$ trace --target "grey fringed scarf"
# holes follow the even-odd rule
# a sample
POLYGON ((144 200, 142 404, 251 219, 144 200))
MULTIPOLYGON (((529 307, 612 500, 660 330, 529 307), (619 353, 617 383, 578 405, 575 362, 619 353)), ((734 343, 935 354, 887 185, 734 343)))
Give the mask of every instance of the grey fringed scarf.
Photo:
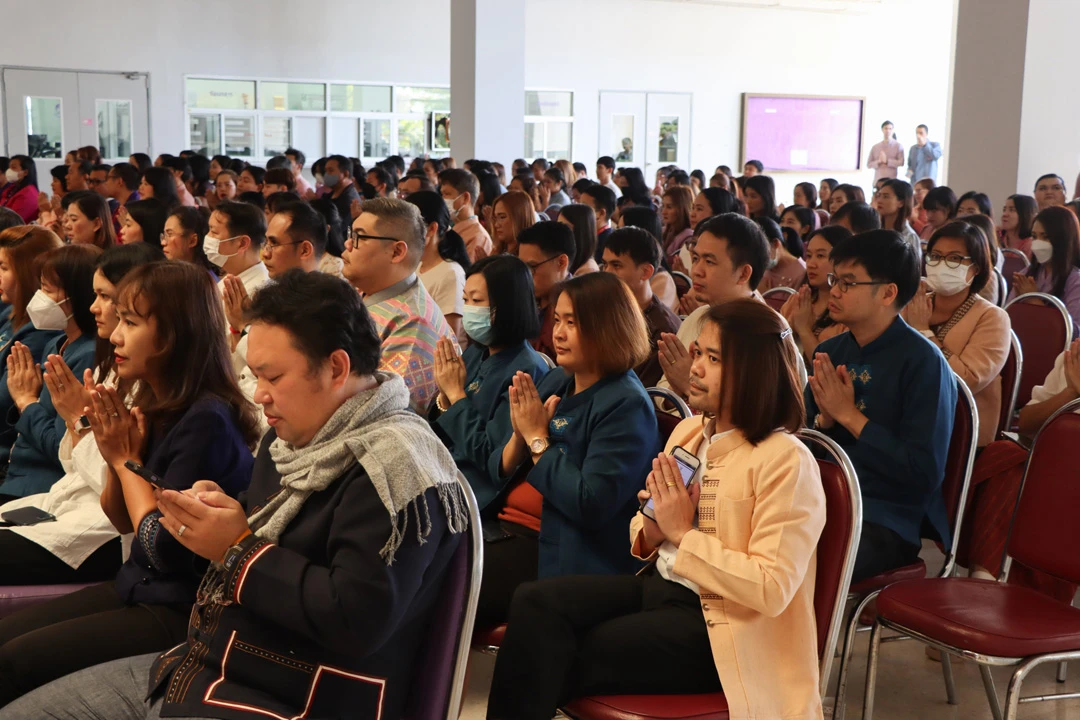
POLYGON ((379 386, 358 394, 342 405, 306 446, 296 449, 278 437, 270 446, 270 454, 281 477, 282 490, 248 520, 255 535, 276 544, 281 534, 298 513, 311 494, 325 489, 342 475, 354 462, 362 465, 391 518, 392 532, 379 554, 389 566, 405 536, 410 514, 415 518, 418 542, 423 544, 431 526, 425 492, 435 486, 446 515, 450 533, 464 532, 468 523, 467 503, 456 478, 456 468, 453 458, 424 420, 408 410, 409 394, 403 379, 396 374, 377 372, 379 386))

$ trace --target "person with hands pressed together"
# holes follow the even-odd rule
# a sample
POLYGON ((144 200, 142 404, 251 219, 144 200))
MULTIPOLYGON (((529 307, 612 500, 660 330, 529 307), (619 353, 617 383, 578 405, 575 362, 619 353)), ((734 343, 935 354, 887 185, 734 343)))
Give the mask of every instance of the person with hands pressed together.
POLYGON ((814 598, 817 542, 825 523, 825 498, 816 461, 793 434, 804 422, 798 355, 785 337, 791 332, 778 315, 756 300, 739 299, 712 307, 693 346, 690 406, 700 414, 680 422, 669 438, 665 452, 654 458, 639 503, 653 502, 653 519, 639 512, 629 524, 631 553, 650 565, 636 576, 581 576, 550 578, 523 585, 514 597, 506 636, 498 655, 488 706, 490 720, 546 720, 563 704, 580 696, 646 693, 690 694, 725 691, 733 718, 821 718, 814 598), (679 446, 701 460, 688 489, 670 453, 679 446), (641 659, 662 670, 642 682, 641 659))
MULTIPOLYGON (((1072 211, 1064 207, 1050 206, 1038 213, 1032 225, 1031 264, 1025 272, 1014 273, 1009 301, 1023 294, 1039 292, 1055 296, 1064 303, 1076 326, 1080 328, 1080 225, 1072 211)), ((1031 299, 1036 303, 1041 301, 1031 299)))
POLYGON ((493 452, 502 447, 513 430, 510 409, 510 387, 516 374, 521 370, 538 382, 548 371, 547 364, 527 341, 539 332, 530 269, 519 259, 505 254, 482 259, 470 268, 465 284, 463 324, 471 343, 460 355, 450 338, 439 338, 434 360, 434 374, 440 391, 430 415, 435 430, 451 452, 457 465, 471 485, 482 511, 498 497, 510 479, 490 472, 488 464, 493 452))
POLYGON ((839 226, 827 226, 811 233, 806 246, 806 277, 796 294, 790 297, 781 309, 781 314, 793 329, 795 341, 806 363, 813 363, 813 351, 819 343, 846 331, 846 327, 831 318, 828 309, 830 298, 828 279, 833 270, 830 254, 834 246, 851 236, 851 231, 839 226))
POLYGON ((273 428, 262 441, 248 490, 237 501, 211 481, 201 480, 183 494, 168 489, 160 494, 161 525, 179 545, 209 561, 185 637, 167 653, 134 656, 69 676, 9 708, 15 718, 82 710, 100 717, 160 718, 339 717, 398 720, 415 688, 413 666, 428 631, 430 612, 440 597, 443 576, 468 522, 466 500, 456 480, 453 460, 423 420, 408 411, 409 395, 399 375, 379 372, 380 341, 356 292, 345 283, 330 276, 293 270, 253 297, 248 361, 259 377, 258 399, 273 428))
POLYGON ((805 393, 808 421, 834 438, 849 455, 858 474, 863 498, 863 530, 854 570, 855 582, 916 561, 921 545, 920 528, 927 519, 940 541, 949 544, 950 532, 941 487, 956 408, 957 389, 952 370, 938 348, 898 316, 920 287, 919 256, 894 230, 877 230, 856 235, 839 243, 832 251, 833 272, 829 277, 830 291, 829 314, 835 321, 846 325, 850 331, 821 343, 814 354, 813 373, 805 393))
POLYGON ((486 530, 485 571, 479 599, 478 621, 481 625, 503 623, 515 589, 522 583, 542 577, 572 574, 618 574, 634 572, 638 564, 625 551, 623 531, 636 506, 635 494, 641 487, 659 443, 655 410, 633 370, 648 354, 648 334, 644 319, 629 289, 609 273, 592 273, 566 280, 556 301, 553 340, 559 368, 548 372, 538 384, 525 371, 515 374, 509 393, 509 410, 512 432, 502 445, 495 446, 488 462, 489 476, 507 480, 509 489, 498 512, 499 525, 486 530))

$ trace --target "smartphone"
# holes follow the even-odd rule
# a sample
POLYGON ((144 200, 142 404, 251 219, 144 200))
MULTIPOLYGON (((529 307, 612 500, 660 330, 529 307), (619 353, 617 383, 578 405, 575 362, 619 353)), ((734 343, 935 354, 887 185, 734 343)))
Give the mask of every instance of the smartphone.
POLYGON ((179 492, 183 490, 171 486, 150 470, 144 466, 138 463, 129 460, 125 462, 125 467, 159 490, 171 489, 179 492))
POLYGON ((57 520, 55 516, 38 508, 32 507, 24 507, 0 513, 0 518, 6 526, 30 526, 45 522, 49 522, 57 520))
MULTIPOLYGON (((700 460, 692 453, 680 446, 676 446, 672 451, 671 455, 675 460, 679 468, 681 477, 684 485, 688 487, 694 478, 700 465, 700 460)), ((655 519, 653 512, 654 504, 653 499, 651 498, 641 506, 640 510, 643 514, 651 519, 655 519)))

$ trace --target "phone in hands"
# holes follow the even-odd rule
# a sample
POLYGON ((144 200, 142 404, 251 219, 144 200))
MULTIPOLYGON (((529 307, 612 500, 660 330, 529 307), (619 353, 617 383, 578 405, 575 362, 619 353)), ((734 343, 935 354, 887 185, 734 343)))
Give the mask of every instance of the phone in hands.
MULTIPOLYGON (((681 446, 677 446, 672 450, 671 454, 679 468, 682 481, 684 486, 688 487, 694 479, 700 466, 700 461, 698 457, 681 446)), ((638 508, 642 514, 651 519, 655 520, 654 511, 654 499, 650 498, 638 508)))
POLYGON ((125 462, 125 467, 158 490, 173 490, 178 492, 182 492, 181 488, 174 487, 169 484, 143 465, 129 460, 125 462))

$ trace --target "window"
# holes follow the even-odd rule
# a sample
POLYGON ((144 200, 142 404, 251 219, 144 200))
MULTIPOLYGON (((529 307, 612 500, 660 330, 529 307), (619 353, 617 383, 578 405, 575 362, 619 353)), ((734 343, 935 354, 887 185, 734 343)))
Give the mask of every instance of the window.
POLYGON ((330 85, 330 110, 338 112, 391 112, 391 88, 386 86, 349 85, 330 85))
POLYGON ((99 100, 95 100, 99 151, 103 158, 112 159, 122 158, 126 160, 132 152, 132 104, 130 100, 99 100))
POLYGON ((291 133, 292 123, 291 118, 276 116, 263 117, 262 126, 263 136, 262 141, 263 157, 272 157, 284 154, 291 144, 291 133))
POLYGON ((220 115, 189 115, 189 147, 197 153, 209 157, 221 154, 220 115))
POLYGON ((33 158, 59 158, 63 156, 62 119, 62 99, 54 97, 34 97, 26 96, 25 105, 28 148, 28 155, 33 158))
POLYGON ((241 116, 233 117, 225 116, 224 121, 224 143, 225 147, 224 154, 234 157, 254 157, 254 141, 253 116, 241 116))
POLYGON ((363 158, 385 158, 391 154, 391 128, 389 119, 363 120, 363 158))
POLYGON ((531 116, 545 116, 568 117, 573 115, 573 92, 525 91, 525 114, 531 116))
POLYGON ((425 133, 426 121, 422 119, 398 119, 398 154, 407 157, 415 157, 425 154, 425 133))
POLYGON ((307 83, 266 82, 259 83, 260 99, 259 106, 261 110, 280 111, 322 111, 326 109, 325 84, 307 83))
POLYGON ((239 80, 219 80, 188 78, 186 84, 187 108, 208 109, 239 110, 255 110, 255 82, 239 80))
POLYGON ((450 111, 450 90, 446 88, 416 87, 395 87, 395 94, 396 101, 394 111, 401 114, 412 113, 428 113, 436 111, 450 111))
POLYGON ((525 91, 525 131, 524 154, 525 158, 570 159, 572 152, 573 124, 573 93, 568 91, 525 91))
POLYGON ((544 127, 542 124, 533 122, 526 122, 525 127, 524 158, 535 158, 543 156, 543 141, 544 127))

